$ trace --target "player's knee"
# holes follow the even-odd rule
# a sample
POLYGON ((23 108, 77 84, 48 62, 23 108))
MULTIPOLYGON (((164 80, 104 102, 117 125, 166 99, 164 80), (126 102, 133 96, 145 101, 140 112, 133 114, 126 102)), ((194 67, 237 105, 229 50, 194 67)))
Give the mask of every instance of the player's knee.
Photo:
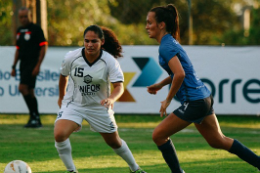
POLYGON ((157 144, 158 144, 162 143, 160 142, 164 140, 164 139, 161 134, 157 129, 155 129, 152 135, 152 137, 153 141, 157 144))
POLYGON ((23 86, 20 85, 18 89, 21 94, 24 95, 30 94, 29 93, 29 92, 27 88, 23 86))
POLYGON ((65 141, 68 137, 63 133, 61 132, 56 132, 55 131, 54 136, 56 142, 61 142, 65 141))

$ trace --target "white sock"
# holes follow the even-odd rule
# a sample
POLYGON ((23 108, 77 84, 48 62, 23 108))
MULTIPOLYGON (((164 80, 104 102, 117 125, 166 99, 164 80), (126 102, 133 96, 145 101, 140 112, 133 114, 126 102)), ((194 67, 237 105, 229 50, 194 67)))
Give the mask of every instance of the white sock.
POLYGON ((135 171, 139 169, 139 165, 136 163, 134 158, 132 154, 125 141, 121 139, 122 143, 121 147, 117 149, 113 149, 115 152, 117 154, 125 160, 129 166, 132 171, 135 171))
POLYGON ((76 170, 75 166, 73 162, 71 151, 71 146, 69 138, 64 141, 62 142, 56 142, 55 140, 55 146, 58 152, 61 159, 66 167, 68 171, 74 171, 76 170))

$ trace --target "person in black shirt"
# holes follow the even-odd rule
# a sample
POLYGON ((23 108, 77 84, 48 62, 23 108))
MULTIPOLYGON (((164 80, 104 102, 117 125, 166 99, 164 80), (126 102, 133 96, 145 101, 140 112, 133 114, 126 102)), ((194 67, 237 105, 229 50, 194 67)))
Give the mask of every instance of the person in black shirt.
POLYGON ((22 94, 30 113, 30 118, 28 122, 24 127, 29 128, 29 127, 34 128, 40 127, 42 126, 38 110, 38 106, 36 96, 35 98, 34 90, 36 82, 36 78, 39 73, 41 64, 44 58, 47 48, 47 42, 42 31, 41 27, 31 22, 31 11, 27 8, 23 7, 19 9, 19 20, 22 26, 18 28, 16 36, 16 49, 11 75, 16 77, 16 64, 20 59, 20 77, 19 92, 22 94))

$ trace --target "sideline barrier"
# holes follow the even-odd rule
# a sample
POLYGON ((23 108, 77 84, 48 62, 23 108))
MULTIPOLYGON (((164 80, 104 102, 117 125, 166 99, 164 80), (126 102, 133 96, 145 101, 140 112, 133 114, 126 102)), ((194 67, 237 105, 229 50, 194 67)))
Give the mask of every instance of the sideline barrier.
MULTIPOLYGON (((217 114, 244 115, 260 115, 260 46, 236 47, 202 46, 183 46, 190 58, 196 71, 198 77, 200 77, 211 91, 214 97, 214 109, 217 114)), ((118 113, 158 114, 160 107, 160 101, 164 100, 168 92, 168 87, 164 87, 157 95, 151 95, 147 93, 146 87, 163 79, 168 76, 158 64, 158 46, 123 46, 123 58, 118 59, 125 77, 124 87, 126 91, 117 103, 116 101, 114 111, 118 113)), ((65 54, 69 51, 77 49, 79 47, 49 47, 36 83, 35 93, 38 99, 39 109, 40 113, 56 113, 59 109, 57 105, 58 93, 59 69, 65 54)), ((14 79, 10 74, 14 57, 15 47, 10 47, 0 46, 0 57, 1 61, 0 68, 0 113, 29 113, 21 95, 18 90, 19 78, 19 64, 17 64, 17 75, 14 79)), ((169 113, 180 105, 179 101, 173 100, 167 111, 169 113)))

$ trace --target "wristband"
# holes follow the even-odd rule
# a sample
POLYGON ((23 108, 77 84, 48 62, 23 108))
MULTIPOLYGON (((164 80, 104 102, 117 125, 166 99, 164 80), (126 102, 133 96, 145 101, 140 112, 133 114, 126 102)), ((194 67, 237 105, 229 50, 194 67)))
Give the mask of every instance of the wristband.
POLYGON ((15 65, 14 66, 13 64, 12 69, 15 69, 15 65))

